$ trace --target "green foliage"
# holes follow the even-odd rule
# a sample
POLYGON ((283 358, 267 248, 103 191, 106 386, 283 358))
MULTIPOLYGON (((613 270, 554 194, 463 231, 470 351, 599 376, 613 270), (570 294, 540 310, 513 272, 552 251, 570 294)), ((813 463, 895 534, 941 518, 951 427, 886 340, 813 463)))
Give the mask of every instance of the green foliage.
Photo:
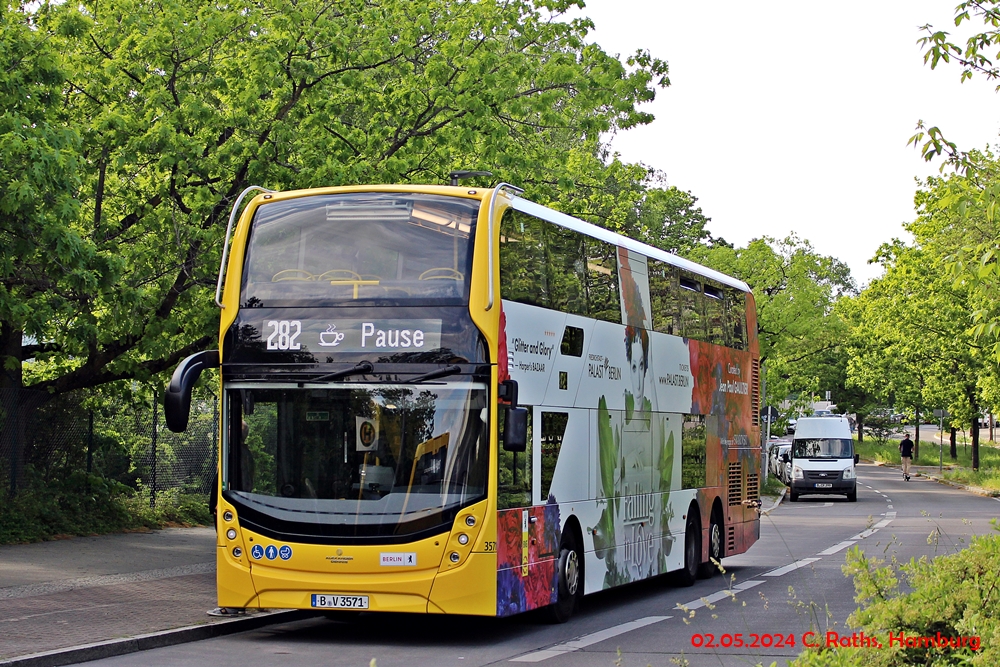
MULTIPOLYGON (((949 206, 954 189, 967 179, 957 176, 927 179, 915 196, 919 217, 905 227, 915 238, 910 245, 898 240, 883 245, 875 259, 884 266, 884 274, 842 308, 846 319, 851 323, 850 358, 847 368, 849 382, 888 402, 909 407, 924 414, 933 408, 946 408, 953 415, 953 424, 969 423, 984 410, 984 385, 995 385, 998 366, 989 357, 971 329, 976 317, 977 294, 968 282, 952 280, 947 266, 971 236, 982 233, 984 219, 970 208, 964 216, 949 206)), ((974 451, 979 441, 974 439, 974 451)))
POLYGON ((848 625, 855 631, 880 639, 884 648, 835 648, 806 651, 793 664, 797 667, 812 667, 836 665, 936 665, 994 665, 1000 658, 1000 555, 1000 537, 995 531, 989 535, 974 537, 968 549, 929 560, 925 557, 905 564, 868 557, 860 548, 854 547, 848 553, 844 573, 854 578, 857 602, 861 605, 848 619, 848 625), (978 637, 980 645, 978 652, 968 648, 914 648, 888 645, 890 632, 897 638, 901 632, 908 637, 978 637))
MULTIPOLYGON (((992 155, 962 149, 947 138, 939 127, 927 127, 921 121, 909 143, 921 147, 923 157, 929 161, 943 156, 942 171, 949 165, 956 170, 949 196, 940 202, 941 207, 968 221, 967 236, 951 255, 947 266, 949 275, 956 283, 971 289, 973 312, 970 333, 975 340, 989 346, 995 361, 1000 361, 1000 308, 997 303, 1000 292, 1000 265, 997 254, 998 238, 997 213, 1000 208, 1000 186, 997 179, 997 165, 992 155)), ((955 28, 973 28, 962 45, 948 32, 925 24, 920 42, 925 49, 923 61, 933 69, 943 63, 953 63, 959 65, 962 82, 978 75, 994 81, 1000 74, 993 51, 1000 45, 1000 3, 996 0, 966 0, 954 7, 955 28)))
MULTIPOLYGON (((599 136, 652 120, 637 108, 667 84, 666 64, 641 51, 623 62, 584 40, 592 26, 588 20, 561 20, 576 3, 410 1, 260 4, 240 3, 222 8, 184 0, 167 4, 135 0, 113 0, 79 9, 45 6, 37 14, 5 5, 4 21, 38 29, 9 32, 45 44, 54 72, 23 70, 28 85, 47 85, 38 123, 24 126, 43 129, 47 120, 66 130, 66 173, 62 183, 35 187, 65 196, 53 205, 62 227, 47 221, 43 229, 77 234, 65 242, 38 233, 20 253, 0 252, 0 278, 26 274, 25 257, 53 261, 52 247, 68 247, 60 271, 30 270, 32 274, 73 278, 74 290, 50 290, 48 310, 28 307, 27 295, 12 295, 7 310, 40 315, 26 323, 0 310, 0 321, 9 333, 5 365, 17 366, 31 355, 20 349, 20 326, 41 341, 25 371, 26 384, 55 393, 132 378, 144 380, 173 367, 180 358, 214 341, 218 315, 210 301, 226 218, 235 195, 253 183, 276 189, 377 182, 444 182, 449 171, 458 167, 490 168, 498 179, 529 185, 536 201, 565 204, 583 199, 572 191, 575 180, 593 179, 597 201, 615 185, 655 203, 630 208, 630 216, 664 227, 668 220, 690 220, 695 235, 704 233, 689 198, 648 187, 649 170, 602 162, 599 136), (79 268, 65 263, 79 254, 79 268)), ((0 86, 7 109, 19 88, 0 86)), ((40 158, 29 156, 9 164, 28 164, 40 158)), ((41 170, 50 179, 59 171, 41 170)))
POLYGON ((118 482, 77 470, 62 479, 45 480, 29 467, 24 473, 29 479, 25 489, 10 499, 5 493, 0 499, 0 544, 31 542, 71 535, 87 535, 128 530, 158 528, 167 525, 206 525, 212 522, 205 494, 183 494, 178 490, 157 493, 156 508, 150 507, 148 490, 135 491, 118 482))
POLYGON ((877 446, 885 446, 889 441, 890 436, 897 431, 896 425, 887 417, 881 416, 869 416, 864 423, 864 427, 866 431, 872 438, 877 446))

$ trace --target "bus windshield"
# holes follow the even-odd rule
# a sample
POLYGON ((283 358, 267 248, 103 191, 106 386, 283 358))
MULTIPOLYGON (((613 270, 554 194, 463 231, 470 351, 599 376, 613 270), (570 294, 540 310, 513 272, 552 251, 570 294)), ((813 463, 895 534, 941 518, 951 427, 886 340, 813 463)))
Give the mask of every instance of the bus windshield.
POLYGON ((233 385, 228 389, 227 469, 225 478, 232 496, 259 513, 285 522, 324 524, 323 534, 399 534, 439 525, 442 511, 460 507, 485 496, 488 470, 486 387, 478 383, 457 381, 430 385, 385 385, 359 384, 336 387, 233 385))
POLYGON ((793 440, 792 458, 853 458, 853 444, 851 439, 829 438, 805 438, 793 440))
POLYGON ((253 220, 245 262, 241 301, 244 307, 351 305, 358 300, 399 301, 408 306, 424 302, 458 305, 467 304, 471 263, 470 245, 480 204, 476 199, 412 193, 356 193, 332 195, 314 195, 260 205, 253 220))

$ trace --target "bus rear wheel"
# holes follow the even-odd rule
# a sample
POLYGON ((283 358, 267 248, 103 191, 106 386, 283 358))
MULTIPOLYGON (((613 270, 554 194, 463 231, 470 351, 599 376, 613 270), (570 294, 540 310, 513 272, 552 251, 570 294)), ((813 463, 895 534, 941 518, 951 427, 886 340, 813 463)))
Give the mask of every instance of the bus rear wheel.
POLYGON ((583 591, 582 568, 582 562, 576 538, 572 530, 565 530, 562 537, 560 548, 560 554, 557 564, 557 592, 556 601, 546 608, 547 619, 553 623, 565 623, 573 614, 583 591))
POLYGON ((684 549, 684 567, 677 575, 678 586, 687 587, 692 586, 697 579, 700 564, 701 550, 701 532, 693 515, 693 511, 689 511, 686 527, 684 549))
POLYGON ((711 519, 709 534, 709 560, 699 566, 699 576, 704 579, 710 578, 720 571, 722 556, 723 558, 723 535, 722 520, 717 511, 713 511, 711 519))

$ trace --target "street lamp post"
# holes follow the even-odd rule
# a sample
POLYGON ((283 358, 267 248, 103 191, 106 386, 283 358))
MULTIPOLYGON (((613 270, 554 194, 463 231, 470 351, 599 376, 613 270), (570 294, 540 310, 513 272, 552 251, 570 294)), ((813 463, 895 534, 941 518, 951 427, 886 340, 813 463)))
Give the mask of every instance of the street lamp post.
POLYGON ((933 415, 939 418, 939 474, 943 475, 943 419, 950 416, 947 410, 941 409, 933 410, 933 415))

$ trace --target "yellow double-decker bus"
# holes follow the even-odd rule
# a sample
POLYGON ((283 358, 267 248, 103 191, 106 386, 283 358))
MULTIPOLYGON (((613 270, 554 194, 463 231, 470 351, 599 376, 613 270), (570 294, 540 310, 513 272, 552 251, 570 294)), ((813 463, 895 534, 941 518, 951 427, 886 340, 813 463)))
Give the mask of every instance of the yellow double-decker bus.
POLYGON ((505 184, 492 188, 445 186, 368 186, 257 193, 236 221, 240 200, 232 211, 216 296, 221 311, 220 348, 191 356, 176 369, 164 399, 169 427, 181 431, 187 424, 192 387, 203 368, 221 367, 221 444, 216 518, 218 602, 221 607, 383 611, 504 616, 544 607, 555 620, 567 620, 584 594, 671 572, 685 585, 712 574, 721 559, 747 550, 759 536, 759 365, 753 297, 743 282, 531 202, 516 187, 505 184))

